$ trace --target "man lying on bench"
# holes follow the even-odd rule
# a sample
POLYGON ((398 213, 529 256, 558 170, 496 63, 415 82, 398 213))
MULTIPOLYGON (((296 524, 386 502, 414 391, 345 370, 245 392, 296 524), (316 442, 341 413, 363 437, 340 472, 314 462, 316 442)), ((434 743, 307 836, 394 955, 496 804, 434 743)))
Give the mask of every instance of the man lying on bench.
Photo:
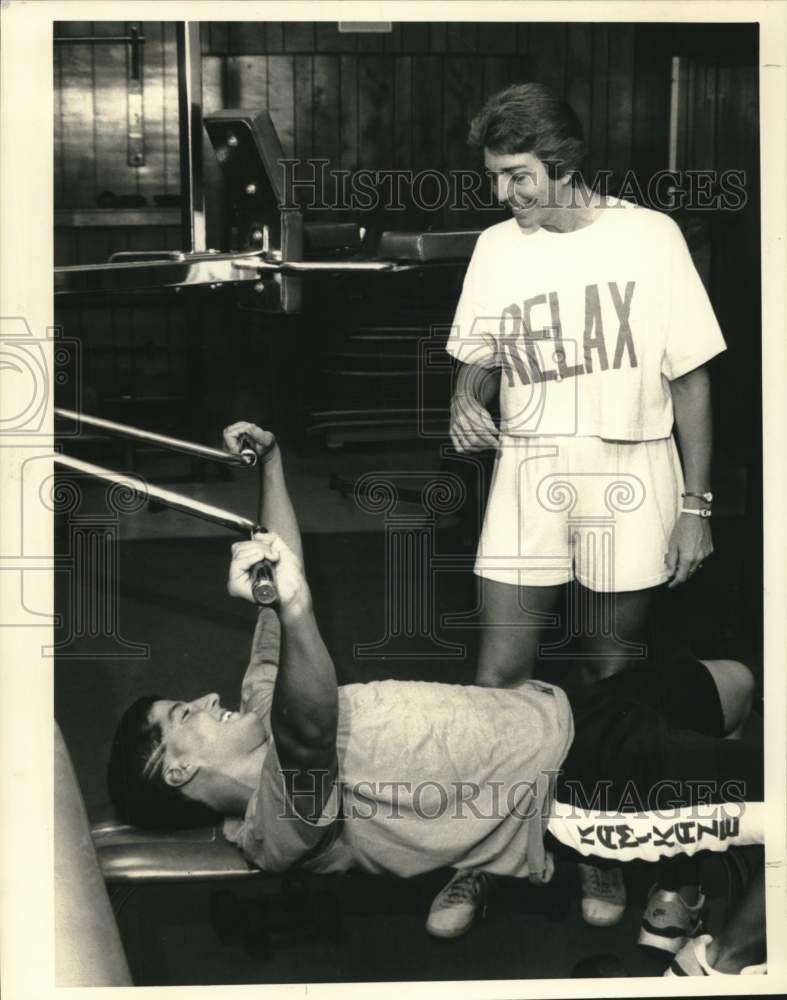
MULTIPOLYGON (((244 433, 254 440, 264 463, 263 521, 271 532, 233 545, 228 584, 230 594, 252 602, 249 571, 263 557, 275 564, 279 606, 260 609, 238 712, 223 707, 214 693, 190 702, 151 697, 140 699, 122 716, 111 751, 109 778, 112 800, 125 822, 155 828, 176 828, 225 819, 225 833, 264 871, 282 872, 296 865, 322 874, 355 868, 407 877, 447 866, 548 882, 553 866, 544 837, 596 858, 651 858, 762 841, 752 803, 762 800, 762 756, 745 743, 704 734, 696 726, 714 713, 728 732, 738 726, 751 683, 747 669, 730 661, 683 660, 666 668, 627 670, 569 697, 558 687, 530 680, 515 690, 391 680, 337 687, 335 668, 315 622, 296 518, 286 488, 280 451, 270 433, 244 421, 225 429, 225 444, 235 452, 244 433), (679 837, 665 835, 669 822, 647 811, 666 807, 697 807, 679 837), (602 835, 598 807, 612 820, 615 836, 602 835), (726 802, 728 821, 719 809, 704 814, 697 803, 726 802), (578 807, 592 801, 595 819, 590 825, 578 807)), ((761 869, 750 883, 748 898, 716 941, 704 938, 699 952, 689 940, 672 965, 683 974, 735 973, 764 959, 764 893, 761 869)))

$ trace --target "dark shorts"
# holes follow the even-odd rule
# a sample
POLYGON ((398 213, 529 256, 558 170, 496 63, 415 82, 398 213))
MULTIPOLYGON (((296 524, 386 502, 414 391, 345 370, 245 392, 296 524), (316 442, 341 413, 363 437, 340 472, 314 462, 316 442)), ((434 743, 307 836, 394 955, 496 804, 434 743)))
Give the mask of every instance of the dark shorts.
POLYGON ((576 806, 613 812, 642 811, 720 802, 761 801, 763 796, 762 751, 742 741, 723 739, 724 721, 718 692, 710 672, 698 659, 685 655, 663 666, 631 667, 590 687, 567 692, 574 716, 575 736, 556 786, 556 799, 576 806))

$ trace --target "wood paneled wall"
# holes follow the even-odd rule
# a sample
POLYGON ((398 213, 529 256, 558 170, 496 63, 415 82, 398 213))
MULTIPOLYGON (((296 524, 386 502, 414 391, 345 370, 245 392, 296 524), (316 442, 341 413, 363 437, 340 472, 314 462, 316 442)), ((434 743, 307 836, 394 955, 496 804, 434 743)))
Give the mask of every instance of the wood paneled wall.
MULTIPOLYGON (((336 23, 213 23, 203 24, 204 104, 207 111, 222 107, 266 107, 274 120, 286 155, 299 159, 324 158, 336 169, 450 169, 478 167, 479 154, 465 145, 469 117, 491 93, 511 82, 534 79, 551 85, 573 104, 586 130, 589 170, 608 168, 620 175, 631 166, 666 164, 669 63, 652 43, 659 26, 620 24, 395 23, 391 34, 340 34, 336 23)), ((94 208, 101 192, 142 196, 151 207, 156 197, 178 193, 177 61, 173 23, 135 22, 144 35, 145 166, 127 165, 127 45, 55 45, 55 202, 57 209, 94 208)), ((55 36, 127 34, 132 22, 58 22, 55 36)), ((415 213, 410 220, 435 225, 462 223, 460 212, 437 213, 415 213)), ((208 179, 213 194, 218 177, 209 154, 208 179)))
MULTIPOLYGON (((479 24, 395 23, 391 34, 341 34, 334 23, 212 23, 203 28, 206 103, 211 107, 267 107, 277 128, 286 156, 301 160, 323 157, 337 170, 379 169, 446 170, 480 167, 480 154, 466 145, 469 119, 488 96, 510 83, 536 79, 553 87, 573 105, 583 124, 588 144, 587 170, 609 169, 619 176, 631 167, 653 169, 667 164, 670 59, 652 40, 660 26, 579 23, 479 24)), ((473 212, 444 209, 421 213, 411 208, 386 223, 392 228, 410 225, 473 226, 482 221, 473 212)), ((330 204, 335 191, 329 189, 324 195, 330 204)), ((312 176, 304 166, 300 176, 312 176)))
POLYGON ((141 166, 128 165, 127 88, 129 47, 123 44, 54 44, 54 197, 56 209, 96 208, 99 195, 106 191, 121 196, 138 195, 151 207, 156 197, 179 193, 178 91, 175 28, 173 23, 105 21, 83 22, 54 22, 54 37, 116 36, 127 35, 134 24, 146 40, 141 48, 144 107, 145 163, 141 166))
POLYGON ((743 171, 746 203, 734 211, 695 212, 694 219, 706 231, 709 280, 708 289, 729 349, 715 364, 715 387, 717 400, 735 399, 735 406, 716 404, 714 421, 717 437, 727 451, 737 453, 752 471, 759 463, 761 396, 761 273, 758 87, 756 68, 713 53, 694 54, 691 50, 684 62, 683 113, 678 117, 682 126, 678 138, 678 168, 684 171, 743 171))

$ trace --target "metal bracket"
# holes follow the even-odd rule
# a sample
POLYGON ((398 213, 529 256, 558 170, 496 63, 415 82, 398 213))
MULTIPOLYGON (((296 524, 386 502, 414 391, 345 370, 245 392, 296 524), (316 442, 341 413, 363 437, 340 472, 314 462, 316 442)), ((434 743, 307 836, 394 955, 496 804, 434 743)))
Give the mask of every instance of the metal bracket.
MULTIPOLYGON (((246 249, 257 250, 263 260, 273 263, 303 260, 304 243, 302 214, 293 204, 290 180, 285 170, 285 157, 274 126, 266 110, 250 111, 226 109, 204 117, 204 124, 222 170, 225 186, 234 217, 238 244, 246 249)), ((268 312, 298 313, 302 303, 302 280, 295 274, 276 273, 273 280, 261 278, 254 286, 254 294, 244 303, 246 307, 268 312)))
POLYGON ((145 161, 144 113, 143 94, 143 49, 140 43, 140 35, 138 27, 132 26, 130 30, 130 41, 127 56, 127 68, 128 72, 127 83, 127 121, 128 165, 134 167, 144 166, 145 161))

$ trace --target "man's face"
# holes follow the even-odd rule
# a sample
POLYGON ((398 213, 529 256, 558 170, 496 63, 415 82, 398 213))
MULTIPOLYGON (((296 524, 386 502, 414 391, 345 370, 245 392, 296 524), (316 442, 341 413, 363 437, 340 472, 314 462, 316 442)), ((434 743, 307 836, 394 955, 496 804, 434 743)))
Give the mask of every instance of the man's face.
POLYGON ((162 727, 162 774, 168 783, 178 785, 188 781, 199 767, 221 768, 245 756, 265 742, 265 732, 261 719, 254 713, 233 712, 220 706, 218 694, 212 693, 190 702, 159 700, 152 705, 149 715, 149 721, 162 727))
POLYGON ((550 178, 544 163, 532 154, 527 152, 510 154, 498 153, 485 149, 484 156, 486 170, 494 176, 497 197, 500 203, 509 207, 520 227, 525 230, 536 229, 549 219, 556 207, 555 186, 561 183, 550 178))

